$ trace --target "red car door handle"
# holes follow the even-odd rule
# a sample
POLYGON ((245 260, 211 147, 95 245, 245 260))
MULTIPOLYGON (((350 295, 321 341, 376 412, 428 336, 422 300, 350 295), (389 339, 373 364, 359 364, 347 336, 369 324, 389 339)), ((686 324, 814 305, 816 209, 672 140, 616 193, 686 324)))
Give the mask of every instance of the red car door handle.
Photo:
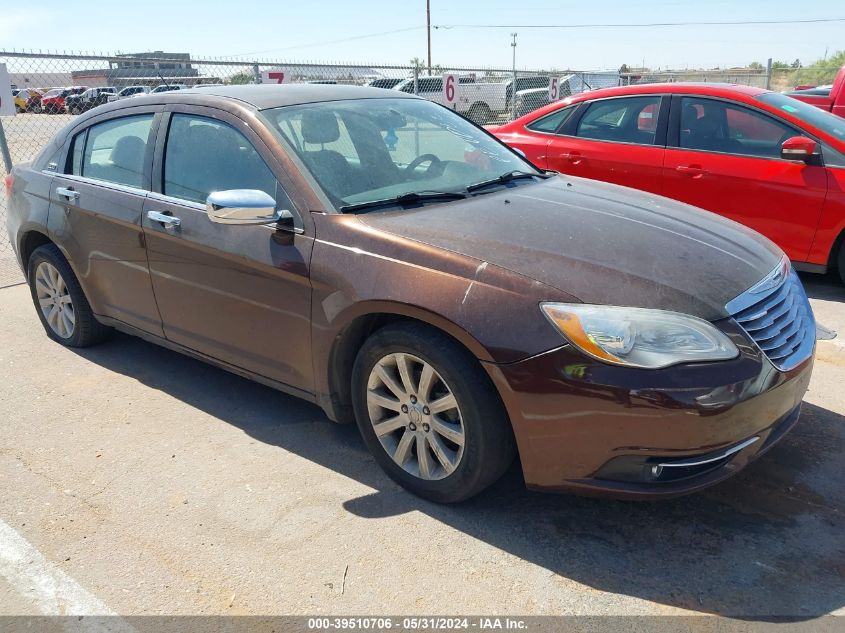
POLYGON ((694 178, 699 178, 708 173, 709 172, 698 165, 691 165, 685 166, 681 165, 676 167, 675 170, 680 173, 688 175, 694 178))
POLYGON ((582 154, 577 151, 573 151, 569 152, 562 152, 559 156, 559 158, 567 160, 574 164, 580 163, 583 158, 582 154))

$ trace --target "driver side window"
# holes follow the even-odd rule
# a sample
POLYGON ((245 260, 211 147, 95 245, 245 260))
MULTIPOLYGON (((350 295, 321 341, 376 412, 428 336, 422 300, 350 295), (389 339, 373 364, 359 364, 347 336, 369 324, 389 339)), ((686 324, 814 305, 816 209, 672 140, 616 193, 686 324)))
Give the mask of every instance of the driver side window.
POLYGON ((799 133, 790 127, 764 114, 748 108, 730 103, 711 99, 684 96, 681 100, 680 147, 684 148, 740 155, 771 158, 779 158, 782 141, 799 133))
POLYGON ((204 203, 211 192, 235 189, 254 189, 264 191, 277 200, 277 180, 255 148, 245 136, 226 123, 211 118, 177 113, 172 115, 165 149, 163 194, 195 202, 204 203))

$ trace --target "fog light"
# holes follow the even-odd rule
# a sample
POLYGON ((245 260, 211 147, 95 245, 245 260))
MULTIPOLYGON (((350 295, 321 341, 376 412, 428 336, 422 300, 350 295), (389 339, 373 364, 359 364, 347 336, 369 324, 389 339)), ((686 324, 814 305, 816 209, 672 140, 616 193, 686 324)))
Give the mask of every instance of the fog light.
POLYGON ((652 477, 656 479, 660 477, 661 473, 662 473, 663 467, 663 466, 659 464, 652 466, 650 473, 651 472, 652 477))

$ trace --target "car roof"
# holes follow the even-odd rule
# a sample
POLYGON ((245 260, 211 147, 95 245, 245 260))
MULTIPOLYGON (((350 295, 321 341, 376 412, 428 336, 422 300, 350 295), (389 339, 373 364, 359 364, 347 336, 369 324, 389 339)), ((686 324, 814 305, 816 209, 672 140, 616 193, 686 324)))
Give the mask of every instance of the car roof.
POLYGON ((648 83, 599 89, 581 93, 570 98, 571 102, 614 96, 641 94, 672 93, 706 94, 712 96, 734 96, 738 93, 753 97, 768 91, 762 88, 738 84, 697 82, 674 82, 672 83, 648 83))
MULTIPOLYGON (((167 100, 178 101, 190 95, 214 96, 244 102, 260 110, 277 107, 327 101, 347 100, 351 99, 386 98, 385 91, 379 88, 330 84, 296 84, 278 85, 268 84, 258 85, 251 84, 227 86, 211 87, 199 90, 194 89, 182 90, 172 94, 167 100)), ((417 98, 412 95, 402 93, 397 91, 395 95, 391 94, 390 98, 417 98)))

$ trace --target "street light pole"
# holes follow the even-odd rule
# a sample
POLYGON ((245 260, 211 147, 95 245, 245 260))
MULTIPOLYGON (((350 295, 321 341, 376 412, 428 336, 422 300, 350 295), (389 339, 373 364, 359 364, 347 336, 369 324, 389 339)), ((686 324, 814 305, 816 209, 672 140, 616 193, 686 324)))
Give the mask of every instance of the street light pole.
POLYGON ((432 69, 431 50, 431 32, 430 9, 430 0, 426 0, 426 8, 427 30, 427 51, 428 73, 430 77, 432 69))
POLYGON ((516 50, 517 42, 516 44, 517 33, 511 33, 512 41, 511 45, 513 52, 513 65, 512 69, 513 73, 513 77, 511 93, 511 120, 516 119, 516 98, 517 82, 516 59, 516 50))

